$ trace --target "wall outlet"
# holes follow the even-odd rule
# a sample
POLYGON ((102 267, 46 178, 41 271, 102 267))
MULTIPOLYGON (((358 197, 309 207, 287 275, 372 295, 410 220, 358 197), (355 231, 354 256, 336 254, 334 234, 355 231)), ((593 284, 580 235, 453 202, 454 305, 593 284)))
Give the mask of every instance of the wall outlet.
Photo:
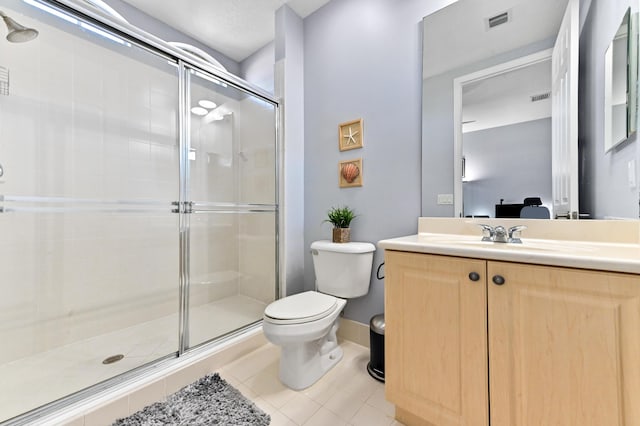
POLYGON ((453 203, 453 194, 438 194, 437 197, 437 204, 440 205, 452 205, 453 203))

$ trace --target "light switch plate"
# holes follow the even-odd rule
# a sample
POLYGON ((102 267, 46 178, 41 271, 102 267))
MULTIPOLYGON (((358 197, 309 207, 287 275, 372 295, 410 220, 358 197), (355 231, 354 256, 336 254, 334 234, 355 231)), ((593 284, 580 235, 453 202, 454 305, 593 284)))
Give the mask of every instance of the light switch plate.
POLYGON ((635 159, 633 159, 628 162, 628 182, 629 188, 634 188, 637 186, 636 169, 636 163, 635 159))
POLYGON ((437 204, 440 205, 452 205, 453 203, 453 194, 438 194, 437 197, 437 204))

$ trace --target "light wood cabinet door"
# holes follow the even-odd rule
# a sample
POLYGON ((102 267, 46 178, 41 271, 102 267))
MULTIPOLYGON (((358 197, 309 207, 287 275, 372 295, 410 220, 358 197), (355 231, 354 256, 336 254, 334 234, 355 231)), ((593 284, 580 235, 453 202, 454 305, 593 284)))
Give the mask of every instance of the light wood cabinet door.
POLYGON ((497 262, 489 261, 488 266, 489 353, 491 426, 555 425, 566 426, 640 425, 640 278, 635 275, 497 262), (504 277, 504 284, 496 286, 493 282, 494 275, 504 277))
POLYGON ((405 252, 385 251, 385 358, 386 397, 403 411, 409 412, 425 420, 427 424, 442 426, 457 425, 473 425, 484 426, 488 424, 488 397, 486 301, 486 261, 405 252), (476 281, 470 278, 469 273, 477 273, 476 281))

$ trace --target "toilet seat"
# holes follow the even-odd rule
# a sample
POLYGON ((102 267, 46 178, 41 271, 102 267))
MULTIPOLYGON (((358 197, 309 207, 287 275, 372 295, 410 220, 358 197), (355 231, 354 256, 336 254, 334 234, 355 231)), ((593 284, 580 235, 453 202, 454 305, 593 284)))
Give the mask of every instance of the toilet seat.
POLYGON ((336 297, 314 291, 307 291, 280 299, 268 305, 265 310, 264 316, 266 321, 276 324, 296 324, 314 321, 325 317, 331 314, 336 308, 338 301, 336 297))

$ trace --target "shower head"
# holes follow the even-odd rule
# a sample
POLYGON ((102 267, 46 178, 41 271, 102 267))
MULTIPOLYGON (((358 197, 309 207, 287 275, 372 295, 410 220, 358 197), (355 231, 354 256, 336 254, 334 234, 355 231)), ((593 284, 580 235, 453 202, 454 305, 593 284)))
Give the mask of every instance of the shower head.
POLYGON ((38 31, 34 29, 25 27, 18 23, 7 15, 0 11, 0 15, 4 21, 7 27, 8 31, 6 38, 9 42, 16 43, 26 42, 35 39, 38 35, 38 31))

